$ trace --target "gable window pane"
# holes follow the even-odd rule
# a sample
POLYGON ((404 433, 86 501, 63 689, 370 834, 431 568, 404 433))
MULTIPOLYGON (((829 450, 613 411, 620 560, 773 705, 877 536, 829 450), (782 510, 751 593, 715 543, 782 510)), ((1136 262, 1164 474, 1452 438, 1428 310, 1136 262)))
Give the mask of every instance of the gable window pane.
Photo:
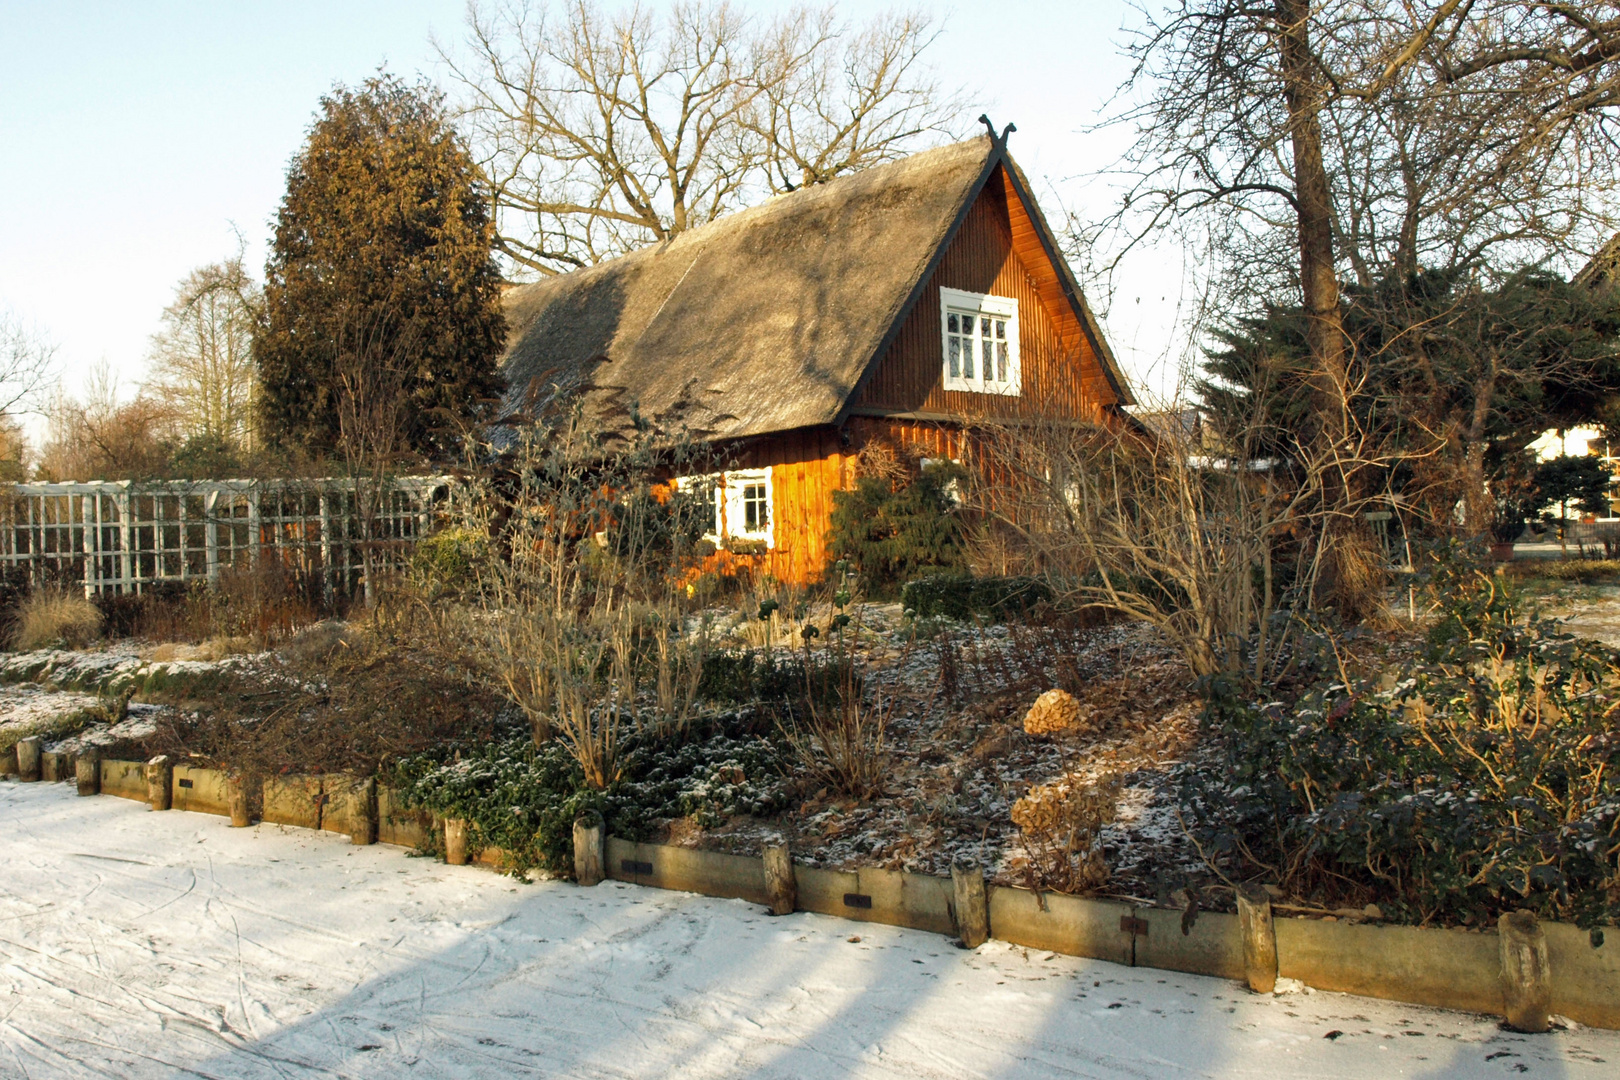
POLYGON ((967 379, 973 379, 975 375, 973 338, 975 318, 970 315, 962 315, 962 327, 964 338, 962 342, 963 364, 963 377, 967 379))
POLYGON ((941 286, 940 322, 942 342, 942 375, 945 390, 1017 396, 1020 391, 1017 303, 1013 298, 973 293, 941 286))

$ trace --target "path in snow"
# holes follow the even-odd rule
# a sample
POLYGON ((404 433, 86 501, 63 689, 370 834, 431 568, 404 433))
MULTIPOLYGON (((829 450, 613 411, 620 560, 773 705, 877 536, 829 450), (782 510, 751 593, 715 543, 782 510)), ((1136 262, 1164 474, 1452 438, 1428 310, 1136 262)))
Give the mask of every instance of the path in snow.
POLYGON ((773 919, 747 904, 608 883, 590 890, 555 881, 526 886, 477 868, 451 868, 386 847, 352 847, 341 837, 273 826, 231 831, 220 817, 156 812, 117 798, 78 799, 67 785, 0 783, 0 1076, 398 1077, 1086 1077, 1090 1078, 1616 1076, 1620 1034, 1586 1029, 1531 1038, 1503 1031, 1493 1019, 1328 994, 1259 999, 1232 983, 1045 954, 994 943, 970 954, 938 936, 805 914, 773 919))

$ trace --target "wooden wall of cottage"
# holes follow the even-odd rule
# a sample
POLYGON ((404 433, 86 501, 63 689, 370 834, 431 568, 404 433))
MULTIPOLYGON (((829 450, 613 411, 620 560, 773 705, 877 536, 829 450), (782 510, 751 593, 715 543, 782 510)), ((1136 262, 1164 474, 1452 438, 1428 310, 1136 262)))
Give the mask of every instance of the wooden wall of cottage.
POLYGON ((971 457, 972 421, 1001 419, 1105 422, 1118 399, 1080 322, 1063 293, 1062 278, 1043 248, 1035 225, 1003 168, 998 167, 973 205, 890 348, 858 395, 843 430, 827 427, 774 435, 739 449, 736 468, 772 467, 774 550, 761 556, 719 554, 716 568, 752 567, 790 584, 819 581, 829 565, 828 539, 834 492, 853 487, 860 448, 878 440, 910 455, 965 460, 971 457), (1022 388, 1018 397, 943 390, 939 291, 941 286, 1018 299, 1022 388))
POLYGON ((957 235, 949 245, 897 337, 854 402, 855 413, 904 413, 947 416, 1101 420, 1103 408, 1118 402, 1081 323, 1063 293, 1062 278, 1045 251, 1029 211, 1019 199, 1003 167, 997 168, 970 210, 957 235), (1018 300, 1022 389, 1017 397, 943 390, 940 287, 1010 297, 1018 300))

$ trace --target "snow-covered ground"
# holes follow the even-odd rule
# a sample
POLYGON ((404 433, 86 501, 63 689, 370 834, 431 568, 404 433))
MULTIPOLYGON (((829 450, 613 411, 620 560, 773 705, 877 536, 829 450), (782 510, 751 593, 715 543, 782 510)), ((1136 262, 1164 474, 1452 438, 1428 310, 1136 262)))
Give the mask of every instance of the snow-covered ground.
POLYGON ((1090 1078, 1616 1076, 1620 1033, 1581 1029, 1532 1038, 1502 1031, 1493 1019, 1321 993, 1259 999, 1233 983, 1044 954, 992 942, 976 952, 960 951, 938 936, 805 914, 772 919, 753 906, 609 883, 590 890, 552 881, 527 886, 477 868, 450 868, 385 847, 352 847, 341 837, 273 826, 231 831, 223 819, 181 812, 159 813, 114 797, 78 799, 69 785, 0 783, 0 1076, 393 1077, 1086 1077, 1090 1078))

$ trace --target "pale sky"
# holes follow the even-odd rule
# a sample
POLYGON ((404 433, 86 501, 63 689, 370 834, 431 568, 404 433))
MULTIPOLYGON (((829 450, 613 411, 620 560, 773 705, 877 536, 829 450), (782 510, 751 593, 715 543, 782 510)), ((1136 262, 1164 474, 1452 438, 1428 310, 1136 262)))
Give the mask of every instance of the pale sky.
MULTIPOLYGON (((190 269, 234 253, 239 230, 255 272, 261 267, 287 164, 300 144, 320 96, 336 82, 358 83, 383 63, 398 75, 443 78, 429 35, 454 43, 462 33, 462 0, 279 0, 275 3, 0 1, 0 301, 57 343, 66 387, 77 393, 91 367, 105 358, 130 394, 144 373, 147 343, 178 280, 190 269)), ((1012 151, 1035 183, 1056 225, 1060 200, 1075 206, 1085 197, 1074 177, 1108 165, 1121 150, 1121 135, 1084 133, 1127 70, 1118 48, 1138 16, 1119 1, 1000 0, 997 4, 938 8, 947 21, 932 56, 944 80, 970 89, 965 122, 987 110, 998 125, 1016 122, 1012 151)), ((1181 279, 1180 260, 1159 255, 1136 260, 1104 321, 1109 339, 1131 373, 1148 386, 1167 386, 1164 363, 1181 279)), ((850 17, 873 13, 891 5, 845 2, 840 9, 850 17)), ((766 13, 784 5, 777 0, 743 0, 738 6, 766 13)))

